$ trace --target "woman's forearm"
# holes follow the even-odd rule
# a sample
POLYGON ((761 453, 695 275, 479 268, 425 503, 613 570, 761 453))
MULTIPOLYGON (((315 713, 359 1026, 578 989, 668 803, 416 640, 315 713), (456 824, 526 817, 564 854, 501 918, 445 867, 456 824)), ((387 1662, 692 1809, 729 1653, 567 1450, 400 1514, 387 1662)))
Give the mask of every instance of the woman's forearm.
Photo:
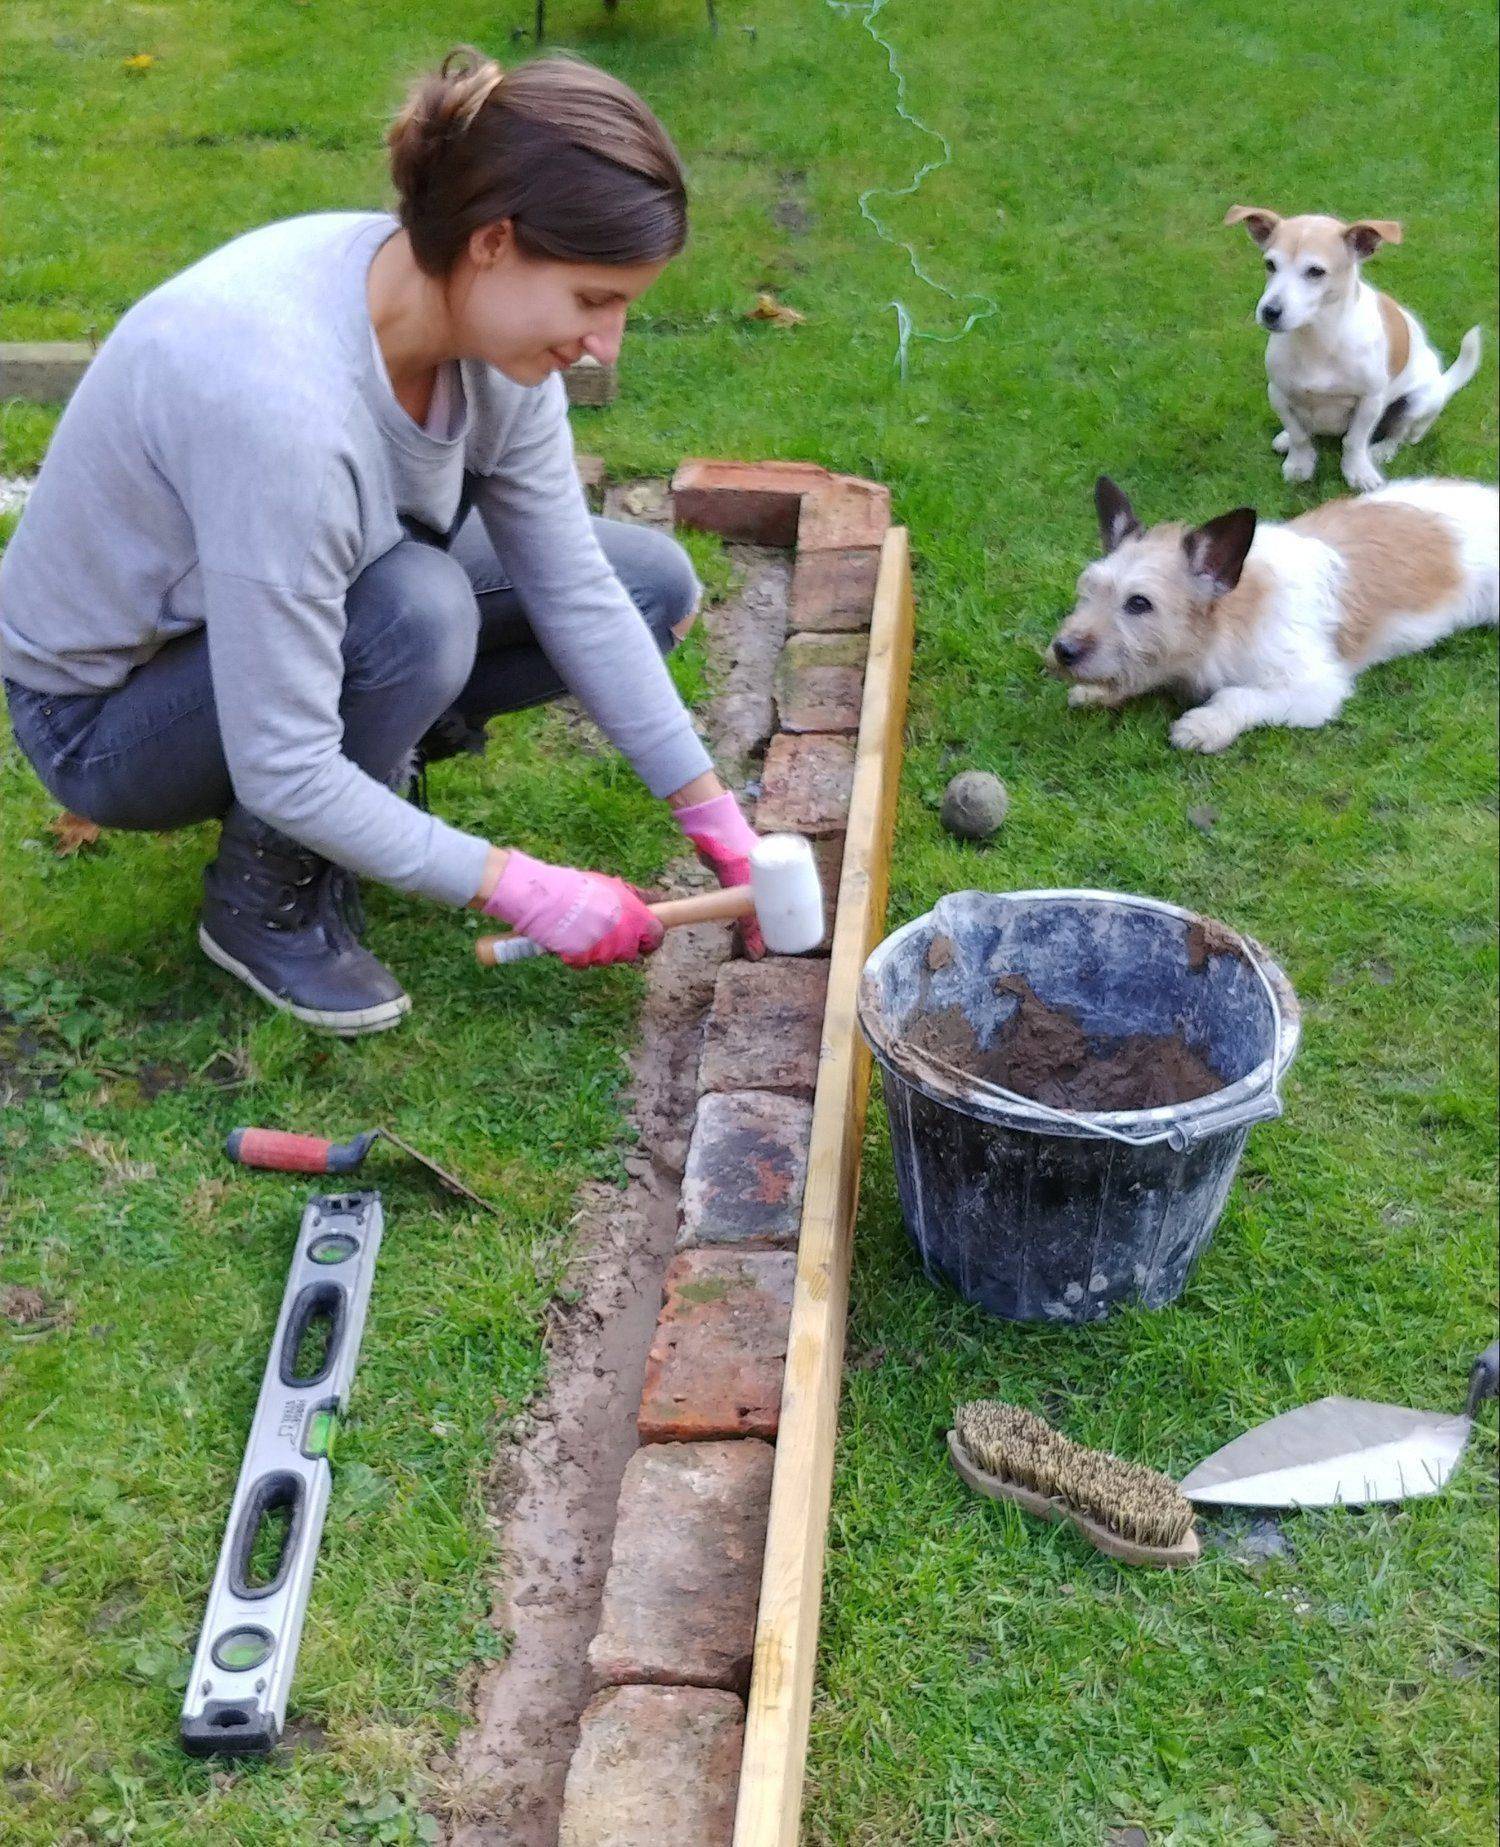
MULTIPOLYGON (((668 795, 667 800, 674 811, 714 800, 725 793, 724 786, 715 772, 709 769, 668 795)), ((479 886, 469 903, 469 908, 481 910, 492 895, 504 872, 510 849, 492 845, 484 867, 479 886)))
POLYGON ((673 810, 689 807, 712 800, 725 793, 723 784, 713 770, 706 770, 678 789, 668 794, 667 800, 673 810))
POLYGON ((467 907, 481 911, 492 895, 504 872, 509 856, 509 849, 492 845, 485 863, 478 888, 467 907))
POLYGON ((555 377, 514 420, 491 472, 479 471, 474 504, 522 603, 536 639, 565 684, 655 795, 665 798, 711 770, 711 763, 648 627, 601 550, 577 476, 561 384, 555 377))

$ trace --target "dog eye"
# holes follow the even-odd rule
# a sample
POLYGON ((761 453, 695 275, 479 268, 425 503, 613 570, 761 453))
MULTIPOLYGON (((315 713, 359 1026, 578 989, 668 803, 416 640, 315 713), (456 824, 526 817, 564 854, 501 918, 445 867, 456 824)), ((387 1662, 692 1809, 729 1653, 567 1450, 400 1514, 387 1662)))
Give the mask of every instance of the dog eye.
POLYGON ((1265 260, 1264 266, 1268 272, 1275 273, 1276 264, 1273 259, 1268 257, 1265 260))
POLYGON ((1303 273, 1309 279, 1321 279, 1328 273, 1324 267, 1317 265, 1308 265, 1303 273))
POLYGON ((1123 607, 1126 614, 1137 616, 1143 615, 1150 612, 1152 608, 1152 602, 1142 594, 1133 594, 1125 600, 1123 607))

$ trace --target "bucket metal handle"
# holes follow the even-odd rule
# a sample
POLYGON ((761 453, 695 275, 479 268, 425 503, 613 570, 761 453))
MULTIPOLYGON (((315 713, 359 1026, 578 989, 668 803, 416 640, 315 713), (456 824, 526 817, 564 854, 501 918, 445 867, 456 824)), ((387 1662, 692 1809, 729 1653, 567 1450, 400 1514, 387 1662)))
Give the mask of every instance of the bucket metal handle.
POLYGON ((1087 1112, 1061 1110, 965 1072, 939 1057, 924 1052, 922 1062, 972 1093, 1017 1105, 1029 1112, 1069 1128, 1085 1128, 1101 1136, 1129 1146, 1142 1147, 1166 1142, 1178 1153, 1185 1152, 1207 1136, 1262 1121, 1276 1119, 1285 1112, 1280 1088, 1282 1055, 1284 1044, 1284 1016, 1280 1001, 1260 956, 1249 941, 1241 936, 1237 938, 1246 959, 1262 986, 1271 1007, 1273 1032, 1268 1086, 1225 1110, 1191 1123, 1175 1123, 1141 1134, 1128 1133, 1087 1112))

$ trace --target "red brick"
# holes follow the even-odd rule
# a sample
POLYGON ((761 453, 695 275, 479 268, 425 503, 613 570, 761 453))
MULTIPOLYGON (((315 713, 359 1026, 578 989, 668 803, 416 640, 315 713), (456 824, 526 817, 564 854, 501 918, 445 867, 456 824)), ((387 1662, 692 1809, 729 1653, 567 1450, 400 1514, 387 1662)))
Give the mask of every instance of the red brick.
POLYGON ((877 547, 862 547, 807 551, 799 550, 793 573, 790 608, 790 627, 802 631, 852 631, 870 627, 881 553, 877 547))
POLYGON ((730 1847, 743 1742, 743 1706, 735 1695, 715 1689, 640 1686, 606 1688, 591 1701, 582 1717, 580 1735, 567 1778, 557 1847, 730 1847))
POLYGON ((826 961, 768 957, 758 962, 732 961, 720 967, 705 1036, 698 1081, 703 1091, 775 1090, 810 1096, 816 1087, 828 974, 826 961))
POLYGON ((755 819, 759 832, 791 831, 818 838, 841 833, 846 829, 853 784, 855 753, 854 744, 842 738, 814 735, 778 735, 770 741, 763 765, 760 796, 755 819))
POLYGON ((880 546, 890 525, 890 493, 887 486, 852 476, 835 475, 807 497, 802 510, 797 539, 799 552, 880 546))
POLYGON ((880 546, 890 522, 890 499, 887 487, 856 477, 834 474, 816 464, 800 462, 741 462, 693 458, 683 461, 672 481, 677 520, 718 532, 724 537, 770 546, 794 546, 809 551, 880 546))
POLYGON ((601 1684, 695 1685, 745 1693, 749 1685, 774 1456, 771 1446, 756 1439, 699 1443, 651 1443, 636 1451, 626 1468, 619 1500, 612 1558, 604 1589, 599 1628, 589 1648, 589 1664, 601 1684))
POLYGON ((794 1252, 703 1248, 681 1252, 666 1274, 666 1298, 648 1357, 638 1427, 642 1442, 700 1441, 743 1436, 774 1437, 778 1423, 796 1260, 794 1252))
POLYGON ((672 489, 676 519, 681 523, 714 531, 729 539, 768 546, 791 547, 797 542, 803 496, 829 482, 828 471, 815 464, 798 462, 737 462, 694 458, 683 461, 673 478, 672 489))
POLYGON ((859 728, 867 647, 866 636, 850 634, 798 634, 788 640, 776 665, 775 688, 780 727, 782 731, 855 734, 859 728))
POLYGON ((699 1103, 682 1184, 679 1248, 759 1242, 792 1249, 798 1240, 811 1124, 811 1104, 799 1098, 759 1091, 704 1094, 699 1103))

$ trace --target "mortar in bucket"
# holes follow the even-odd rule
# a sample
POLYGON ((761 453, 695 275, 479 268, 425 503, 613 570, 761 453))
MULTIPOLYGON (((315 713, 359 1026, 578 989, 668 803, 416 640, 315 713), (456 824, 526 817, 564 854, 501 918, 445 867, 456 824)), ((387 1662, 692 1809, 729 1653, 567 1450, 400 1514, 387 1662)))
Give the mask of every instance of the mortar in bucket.
POLYGON ((1281 1114, 1280 1085, 1300 1040, 1300 1009, 1288 979, 1257 943, 1188 910, 1149 898, 1091 890, 953 893, 879 944, 865 964, 858 999, 859 1023, 881 1069, 903 1217, 928 1275, 949 1282, 967 1299, 1004 1319, 1080 1323, 1101 1320, 1122 1301, 1161 1307, 1177 1298, 1218 1222, 1252 1124, 1281 1114), (978 1074, 1024 1004, 1040 1004, 1043 1029, 1053 1020, 1103 1058, 1122 1043, 1147 1052, 1170 1040, 1201 1073, 1204 1095, 1139 1108, 1058 1108, 978 1074), (955 1037, 972 1042, 962 1057, 946 1050, 955 1037))

